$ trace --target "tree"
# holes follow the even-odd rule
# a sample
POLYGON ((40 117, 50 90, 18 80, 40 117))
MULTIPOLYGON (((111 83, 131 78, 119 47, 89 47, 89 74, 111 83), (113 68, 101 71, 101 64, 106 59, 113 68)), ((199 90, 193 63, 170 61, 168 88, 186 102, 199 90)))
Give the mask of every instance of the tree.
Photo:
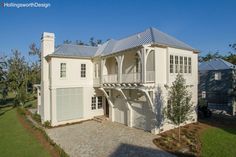
POLYGON ((65 40, 64 39, 63 44, 72 44, 72 41, 70 40, 65 40))
POLYGON ((92 36, 89 41, 89 45, 92 46, 99 46, 97 45, 102 44, 102 40, 100 39, 95 40, 94 36, 93 38, 92 36))
POLYGON ((7 72, 6 70, 7 66, 7 62, 5 60, 6 57, 4 56, 5 57, 0 57, 0 92, 3 98, 3 100, 5 100, 8 93, 7 84, 7 72))
POLYGON ((166 87, 168 90, 168 101, 167 105, 164 109, 164 117, 166 118, 173 124, 179 128, 179 142, 180 140, 180 130, 181 132, 180 126, 182 123, 190 119, 193 112, 193 104, 191 101, 192 95, 189 91, 188 88, 191 86, 186 85, 186 81, 185 80, 181 74, 178 74, 175 81, 173 82, 171 87, 166 86, 166 87))
POLYGON ((212 59, 219 58, 223 58, 223 56, 219 54, 219 52, 212 53, 210 52, 208 53, 204 56, 199 56, 199 62, 204 62, 208 61, 212 59))
POLYGON ((29 55, 32 56, 36 56, 36 59, 30 63, 30 64, 27 69, 28 73, 28 80, 27 87, 32 89, 34 84, 38 84, 40 83, 41 63, 41 54, 40 49, 35 45, 37 44, 33 43, 29 46, 29 55))
POLYGON ((89 44, 92 46, 96 46, 96 42, 95 42, 93 37, 91 37, 89 41, 89 44))
POLYGON ((229 44, 229 48, 230 46, 235 52, 236 50, 236 43, 232 44, 229 44))
POLYGON ((27 88, 28 77, 27 64, 25 60, 25 59, 18 50, 12 50, 13 54, 8 60, 8 74, 7 74, 9 85, 10 90, 12 90, 15 94, 15 105, 24 104, 25 101, 27 97, 27 92, 26 94, 27 88))
POLYGON ((35 43, 32 43, 29 47, 29 55, 32 56, 37 56, 37 59, 40 63, 41 59, 41 53, 39 47, 38 49, 35 43))
POLYGON ((225 60, 233 64, 236 64, 236 53, 235 55, 236 51, 236 43, 232 44, 229 44, 229 46, 232 50, 234 52, 229 52, 227 56, 225 56, 225 60))
MULTIPOLYGON (((93 46, 99 46, 97 45, 102 44, 102 40, 100 39, 95 40, 95 38, 93 37, 91 37, 88 42, 85 42, 81 40, 77 40, 73 41, 69 40, 68 39, 63 41, 63 44, 74 44, 78 45, 93 46)), ((60 45, 56 46, 56 47, 60 47, 58 46, 60 45)))
POLYGON ((79 40, 76 40, 76 45, 86 45, 83 41, 79 40))

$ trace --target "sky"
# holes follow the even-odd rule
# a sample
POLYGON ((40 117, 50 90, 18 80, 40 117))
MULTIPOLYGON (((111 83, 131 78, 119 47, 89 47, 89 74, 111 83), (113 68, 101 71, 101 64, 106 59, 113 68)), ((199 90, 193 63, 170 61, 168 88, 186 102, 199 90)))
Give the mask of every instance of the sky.
POLYGON ((236 43, 236 0, 50 0, 23 0, 19 1, 13 0, 4 0, 4 2, 21 3, 28 3, 32 2, 45 3, 50 3, 51 6, 47 8, 10 8, 2 7, 2 1, 0 1, 0 53, 9 56, 12 49, 17 49, 28 58, 29 45, 34 42, 39 46, 42 32, 51 32, 55 33, 57 46, 67 39, 73 41, 77 40, 88 41, 91 36, 105 41, 110 38, 119 39, 143 31, 149 27, 154 27, 184 42, 201 51, 201 55, 211 52, 219 51, 223 55, 230 51, 229 44, 236 43))

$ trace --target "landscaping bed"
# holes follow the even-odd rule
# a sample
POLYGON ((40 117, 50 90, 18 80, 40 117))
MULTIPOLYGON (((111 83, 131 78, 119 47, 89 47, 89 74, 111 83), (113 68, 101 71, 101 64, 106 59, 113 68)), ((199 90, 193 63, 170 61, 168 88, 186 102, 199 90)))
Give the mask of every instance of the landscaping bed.
POLYGON ((180 156, 199 156, 200 154, 201 143, 200 141, 199 134, 205 129, 209 127, 209 126, 199 123, 193 123, 195 124, 191 124, 181 127, 181 134, 180 139, 179 141, 178 133, 178 129, 174 129, 160 134, 161 137, 153 140, 153 141, 158 147, 171 153, 180 156))
POLYGON ((219 117, 219 115, 215 115, 209 119, 204 119, 199 122, 191 124, 181 127, 181 137, 179 142, 178 135, 178 128, 160 134, 160 138, 153 139, 154 144, 158 147, 162 149, 178 156, 188 157, 189 156, 193 156, 210 157, 208 156, 220 157, 224 156, 231 157, 236 157, 236 127, 235 122, 236 124, 235 118, 229 117, 219 117))

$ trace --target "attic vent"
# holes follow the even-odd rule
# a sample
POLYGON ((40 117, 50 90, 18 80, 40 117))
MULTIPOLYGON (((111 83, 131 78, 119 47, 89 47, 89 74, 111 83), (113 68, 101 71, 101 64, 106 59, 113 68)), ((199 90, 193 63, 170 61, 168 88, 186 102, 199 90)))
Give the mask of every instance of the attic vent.
POLYGON ((140 34, 138 34, 137 37, 139 40, 141 38, 140 34))

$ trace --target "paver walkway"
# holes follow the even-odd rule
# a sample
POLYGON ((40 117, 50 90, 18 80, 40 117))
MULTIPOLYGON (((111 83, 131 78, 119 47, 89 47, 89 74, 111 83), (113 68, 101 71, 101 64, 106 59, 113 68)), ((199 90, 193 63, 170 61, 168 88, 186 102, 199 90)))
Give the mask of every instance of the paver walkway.
POLYGON ((147 132, 140 130, 128 127, 121 124, 115 123, 110 122, 100 123, 93 121, 88 121, 78 124, 60 127, 46 130, 51 139, 52 139, 58 144, 72 157, 127 157, 131 156, 140 157, 164 157, 173 156, 159 149, 153 144, 152 140, 157 136, 147 132))

